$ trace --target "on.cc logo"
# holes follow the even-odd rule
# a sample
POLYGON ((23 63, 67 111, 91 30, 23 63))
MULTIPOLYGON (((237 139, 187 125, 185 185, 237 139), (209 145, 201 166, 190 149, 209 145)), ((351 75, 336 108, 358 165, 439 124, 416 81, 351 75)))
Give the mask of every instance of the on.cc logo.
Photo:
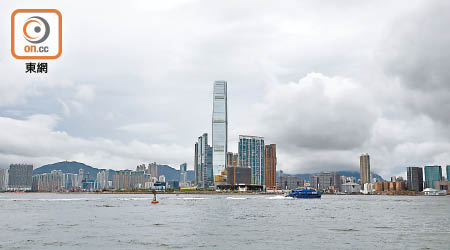
POLYGON ((50 27, 48 23, 44 18, 38 16, 34 16, 29 18, 28 18, 23 27, 23 31, 25 39, 31 43, 37 44, 40 43, 44 42, 48 37, 50 33, 50 27))

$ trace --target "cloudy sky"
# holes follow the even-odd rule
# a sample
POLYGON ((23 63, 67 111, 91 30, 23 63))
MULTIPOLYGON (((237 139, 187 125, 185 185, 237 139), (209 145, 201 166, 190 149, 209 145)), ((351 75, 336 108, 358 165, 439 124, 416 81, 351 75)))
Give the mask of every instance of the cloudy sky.
POLYGON ((129 169, 141 163, 156 162, 176 167, 185 161, 193 169, 194 141, 204 132, 211 133, 212 87, 213 80, 228 80, 229 149, 236 152, 239 133, 264 136, 267 143, 277 143, 278 167, 288 173, 305 173, 326 170, 359 170, 359 154, 370 153, 372 170, 387 178, 393 175, 405 175, 406 167, 433 164, 450 165, 450 34, 450 4, 446 1, 305 1, 183 1, 75 1, 69 4, 58 1, 0 1, 0 134, 0 168, 13 163, 32 163, 35 167, 63 160, 78 161, 100 168, 129 169), (61 11, 63 19, 63 52, 60 58, 49 62, 49 74, 25 74, 25 61, 14 59, 10 52, 10 18, 13 11, 20 8, 54 8, 61 11))

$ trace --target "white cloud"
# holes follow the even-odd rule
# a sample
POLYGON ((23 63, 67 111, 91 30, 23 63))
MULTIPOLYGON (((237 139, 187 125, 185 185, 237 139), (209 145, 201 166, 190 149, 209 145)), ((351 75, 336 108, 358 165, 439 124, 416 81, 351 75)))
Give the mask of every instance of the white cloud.
POLYGON ((19 120, 10 118, 0 117, 0 130, 9 132, 0 134, 0 162, 7 167, 7 162, 27 162, 39 166, 50 163, 49 160, 55 161, 60 160, 69 160, 80 161, 98 168, 107 168, 118 169, 133 168, 136 164, 156 161, 160 163, 169 164, 176 166, 190 157, 191 149, 175 144, 149 144, 136 140, 125 142, 103 138, 81 138, 72 136, 64 131, 59 131, 55 129, 59 119, 58 117, 46 115, 34 115, 25 120, 19 120))

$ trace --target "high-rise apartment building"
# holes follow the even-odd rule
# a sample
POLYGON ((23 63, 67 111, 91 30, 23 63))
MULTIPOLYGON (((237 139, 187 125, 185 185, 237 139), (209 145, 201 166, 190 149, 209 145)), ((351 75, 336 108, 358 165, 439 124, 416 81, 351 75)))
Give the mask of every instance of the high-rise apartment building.
POLYGON ((435 181, 441 181, 442 175, 442 170, 441 166, 434 165, 436 166, 425 166, 425 184, 427 188, 435 188, 435 181))
POLYGON ((179 182, 180 186, 184 187, 186 185, 187 179, 187 163, 184 163, 180 165, 179 178, 179 182))
POLYGON ((305 180, 302 178, 292 175, 293 176, 280 175, 278 179, 278 187, 288 190, 291 189, 296 189, 302 187, 304 187, 305 184, 305 180))
POLYGON ((139 172, 145 172, 146 168, 145 164, 140 164, 142 165, 138 165, 136 168, 136 171, 139 172))
POLYGON ((202 136, 198 137, 198 142, 195 143, 195 159, 194 161, 196 165, 194 166, 195 170, 195 177, 196 185, 200 188, 208 188, 214 184, 213 179, 213 151, 212 147, 208 145, 208 134, 204 133, 202 136))
POLYGON ((158 166, 156 162, 155 162, 148 164, 148 172, 151 176, 152 177, 158 178, 158 166))
POLYGON ((9 179, 8 169, 4 168, 0 168, 0 191, 6 191, 8 187, 8 183, 9 179))
POLYGON ((260 185, 264 185, 265 177, 265 164, 264 160, 265 156, 265 152, 264 148, 265 146, 264 141, 264 137, 239 135, 239 167, 247 167, 251 168, 252 180, 252 184, 260 185))
POLYGON ((407 181, 408 189, 411 190, 418 192, 424 191, 423 190, 423 171, 421 167, 407 167, 407 181))
POLYGON ((181 164, 180 165, 180 172, 187 172, 187 163, 183 163, 181 164))
POLYGON ((8 189, 11 190, 31 190, 32 182, 32 177, 33 165, 23 164, 11 164, 9 170, 9 174, 8 189))
POLYGON ((236 153, 228 152, 227 155, 227 167, 237 167, 238 165, 238 154, 236 153))
POLYGON ((332 190, 339 191, 341 186, 341 177, 338 173, 334 172, 320 172, 320 173, 314 176, 310 176, 310 186, 314 188, 322 191, 323 190, 332 190))
POLYGON ((264 183, 267 187, 276 187, 276 167, 277 163, 276 150, 276 146, 275 144, 265 145, 265 159, 264 168, 265 166, 264 174, 265 178, 264 183))
MULTIPOLYGON (((227 81, 214 81, 213 100, 212 130, 213 169, 213 176, 222 176, 222 172, 226 169, 226 164, 227 142, 227 124, 228 126, 227 117, 227 81)), ((216 178, 219 180, 222 178, 216 178)))
POLYGON ((370 183, 370 159, 369 154, 362 154, 360 157, 360 183, 362 187, 365 183, 370 183))

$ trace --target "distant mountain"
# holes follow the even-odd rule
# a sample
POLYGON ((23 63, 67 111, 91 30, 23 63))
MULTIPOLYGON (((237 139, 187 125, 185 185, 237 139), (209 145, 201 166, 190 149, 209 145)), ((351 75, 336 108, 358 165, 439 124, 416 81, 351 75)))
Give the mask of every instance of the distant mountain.
MULTIPOLYGON (((356 179, 360 179, 360 172, 358 171, 338 171, 339 174, 345 176, 350 177, 354 177, 356 179)), ((381 176, 376 173, 372 172, 371 173, 371 179, 376 178, 378 182, 382 182, 385 181, 381 176)))
MULTIPOLYGON (((173 168, 167 165, 158 165, 158 176, 163 175, 164 175, 166 180, 179 180, 180 175, 180 171, 173 168)), ((194 171, 190 170, 188 170, 187 173, 187 181, 193 181, 195 177, 194 176, 194 171)))
MULTIPOLYGON (((77 174, 79 173, 79 169, 83 169, 85 174, 89 173, 89 179, 95 180, 97 176, 97 173, 102 170, 77 162, 72 162, 65 161, 46 165, 33 170, 33 175, 41 174, 45 173, 49 173, 53 170, 60 170, 64 173, 72 173, 77 174)), ((158 165, 158 179, 160 175, 164 175, 167 180, 179 180, 179 171, 167 165, 158 165)), ((187 181, 193 181, 195 177, 194 176, 194 171, 190 170, 187 173, 187 181)))
POLYGON ((94 180, 96 179, 97 175, 97 174, 100 170, 96 168, 94 168, 85 164, 73 161, 74 162, 64 161, 63 162, 59 162, 42 166, 33 170, 33 175, 46 173, 50 173, 53 170, 60 170, 64 173, 69 173, 78 174, 80 169, 83 169, 85 174, 89 174, 89 179, 94 180))
MULTIPOLYGON (((360 172, 358 171, 337 171, 340 175, 349 177, 353 177, 356 179, 360 179, 360 172)), ((295 174, 296 177, 302 178, 308 181, 310 176, 315 175, 319 174, 318 173, 314 173, 314 174, 309 173, 307 174, 295 174)), ((376 173, 372 172, 371 173, 371 178, 376 178, 379 182, 385 181, 381 176, 376 173)), ((277 170, 277 175, 278 177, 279 173, 277 170)), ((291 174, 284 174, 287 175, 293 175, 291 174)))

